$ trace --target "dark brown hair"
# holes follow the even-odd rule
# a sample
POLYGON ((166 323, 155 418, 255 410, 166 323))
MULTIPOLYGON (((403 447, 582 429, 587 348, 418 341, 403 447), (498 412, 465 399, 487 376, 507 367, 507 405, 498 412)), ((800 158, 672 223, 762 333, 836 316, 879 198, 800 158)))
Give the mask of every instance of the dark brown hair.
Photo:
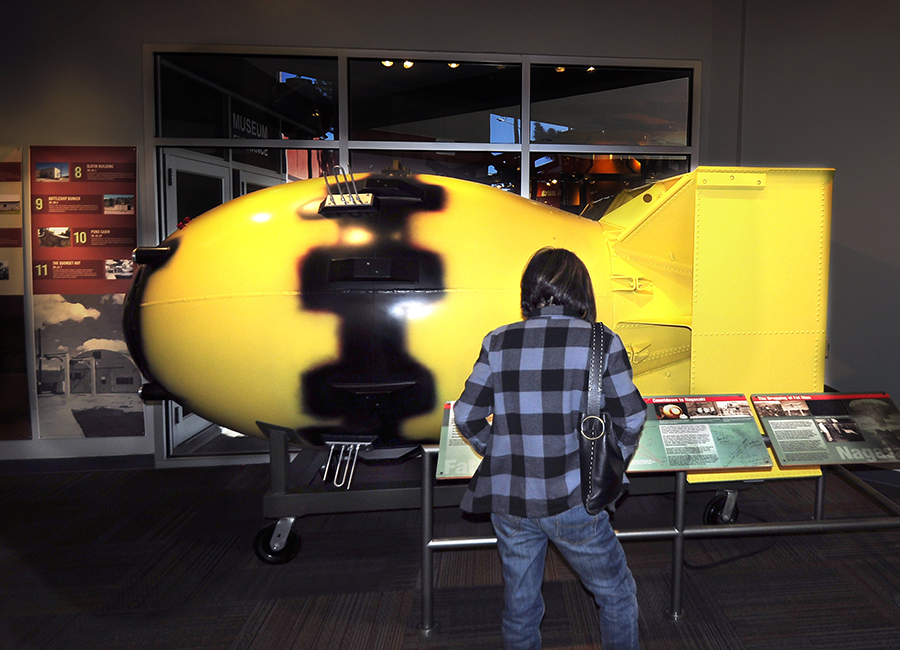
POLYGON ((534 310, 547 305, 560 305, 574 309, 585 321, 592 322, 596 320, 595 299, 590 275, 584 263, 571 251, 559 248, 545 247, 534 253, 525 268, 521 279, 521 306, 523 318, 528 318, 534 310))

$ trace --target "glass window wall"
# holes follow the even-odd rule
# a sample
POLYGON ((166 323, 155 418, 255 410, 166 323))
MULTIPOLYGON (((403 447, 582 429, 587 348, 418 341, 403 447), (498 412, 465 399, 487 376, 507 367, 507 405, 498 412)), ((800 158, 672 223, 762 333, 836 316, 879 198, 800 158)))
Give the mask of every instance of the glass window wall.
POLYGON ((533 156, 530 174, 531 181, 530 194, 534 200, 596 220, 602 217, 620 193, 642 187, 656 180, 688 172, 689 160, 687 156, 662 156, 595 154, 548 153, 533 156))
POLYGON ((422 55, 310 56, 277 56, 175 52, 157 54, 157 138, 221 140, 223 147, 181 145, 220 158, 233 165, 265 170, 289 180, 323 173, 336 163, 360 173, 394 168, 452 176, 492 185, 572 209, 587 201, 584 184, 566 176, 564 169, 575 162, 594 170, 601 160, 641 161, 614 174, 603 174, 603 186, 625 188, 637 175, 643 181, 689 171, 695 150, 696 65, 614 66, 562 59, 557 62, 532 62, 522 56, 498 63, 422 55), (310 141, 329 141, 333 148, 324 161, 303 159, 310 141), (566 183, 567 191, 547 187, 547 159, 559 170, 555 183, 566 183), (225 142, 236 139, 267 141, 251 148, 226 148, 225 142), (313 171, 292 174, 292 163, 313 171), (527 133, 523 127, 523 107, 527 101, 527 133), (496 145, 500 151, 486 151, 486 145, 496 145))
POLYGON ((480 63, 393 58, 375 59, 349 59, 349 107, 351 140, 382 140, 412 142, 440 142, 517 143, 521 141, 518 130, 507 125, 518 124, 521 118, 522 76, 520 65, 480 63))
POLYGON ((226 54, 172 54, 159 55, 157 79, 158 105, 158 137, 177 138, 219 138, 333 140, 337 137, 337 113, 338 57, 298 57, 246 56, 226 54))
POLYGON ((688 146, 690 136, 691 94, 692 71, 683 69, 604 67, 583 65, 532 65, 531 70, 531 142, 542 144, 647 146, 688 146))

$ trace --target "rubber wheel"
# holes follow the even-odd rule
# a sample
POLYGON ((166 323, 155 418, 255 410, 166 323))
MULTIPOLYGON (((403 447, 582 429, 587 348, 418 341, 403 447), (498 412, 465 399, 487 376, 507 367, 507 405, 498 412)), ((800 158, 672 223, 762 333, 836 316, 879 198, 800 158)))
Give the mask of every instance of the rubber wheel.
POLYGON ((724 518, 723 513, 728 495, 717 495, 710 500, 705 509, 703 519, 704 525, 714 525, 731 524, 737 521, 739 514, 739 508, 735 502, 730 518, 724 518))
POLYGON ((277 524, 272 524, 259 531, 254 540, 254 550, 258 558, 263 562, 269 564, 281 564, 289 562, 296 557, 300 550, 301 544, 300 536, 292 530, 289 532, 283 548, 279 551, 275 551, 271 548, 270 543, 277 524))

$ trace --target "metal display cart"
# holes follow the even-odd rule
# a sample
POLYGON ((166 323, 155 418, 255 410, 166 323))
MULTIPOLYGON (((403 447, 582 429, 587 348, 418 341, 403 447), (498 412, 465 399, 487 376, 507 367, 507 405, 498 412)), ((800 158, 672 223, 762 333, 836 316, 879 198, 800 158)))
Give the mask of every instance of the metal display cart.
MULTIPOLYGON (((263 500, 263 516, 277 520, 259 531, 254 542, 254 550, 261 561, 272 564, 289 563, 299 552, 301 543, 300 534, 294 527, 297 520, 306 515, 332 513, 411 509, 420 508, 422 503, 422 465, 429 455, 421 445, 385 450, 371 450, 366 442, 358 439, 337 441, 320 448, 291 448, 291 432, 275 427, 264 427, 270 446, 270 488, 263 500)), ((435 506, 453 506, 460 502, 466 484, 458 482, 434 487, 432 478, 429 487, 429 501, 435 506)))

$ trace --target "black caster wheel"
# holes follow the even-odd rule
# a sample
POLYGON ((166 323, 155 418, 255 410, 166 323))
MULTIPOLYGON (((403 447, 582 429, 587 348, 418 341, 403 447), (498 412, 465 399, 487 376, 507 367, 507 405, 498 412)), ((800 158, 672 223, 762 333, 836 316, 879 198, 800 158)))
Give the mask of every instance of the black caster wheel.
POLYGON ((291 529, 284 540, 284 546, 279 550, 274 550, 271 545, 272 539, 277 524, 272 524, 263 528, 256 536, 254 540, 254 550, 258 558, 263 562, 269 564, 281 564, 289 562, 296 557, 300 550, 301 544, 300 536, 291 529))
POLYGON ((739 509, 735 499, 731 505, 730 511, 726 511, 729 495, 725 494, 718 494, 710 500, 705 509, 703 517, 703 521, 705 525, 724 525, 736 523, 739 515, 739 509))

